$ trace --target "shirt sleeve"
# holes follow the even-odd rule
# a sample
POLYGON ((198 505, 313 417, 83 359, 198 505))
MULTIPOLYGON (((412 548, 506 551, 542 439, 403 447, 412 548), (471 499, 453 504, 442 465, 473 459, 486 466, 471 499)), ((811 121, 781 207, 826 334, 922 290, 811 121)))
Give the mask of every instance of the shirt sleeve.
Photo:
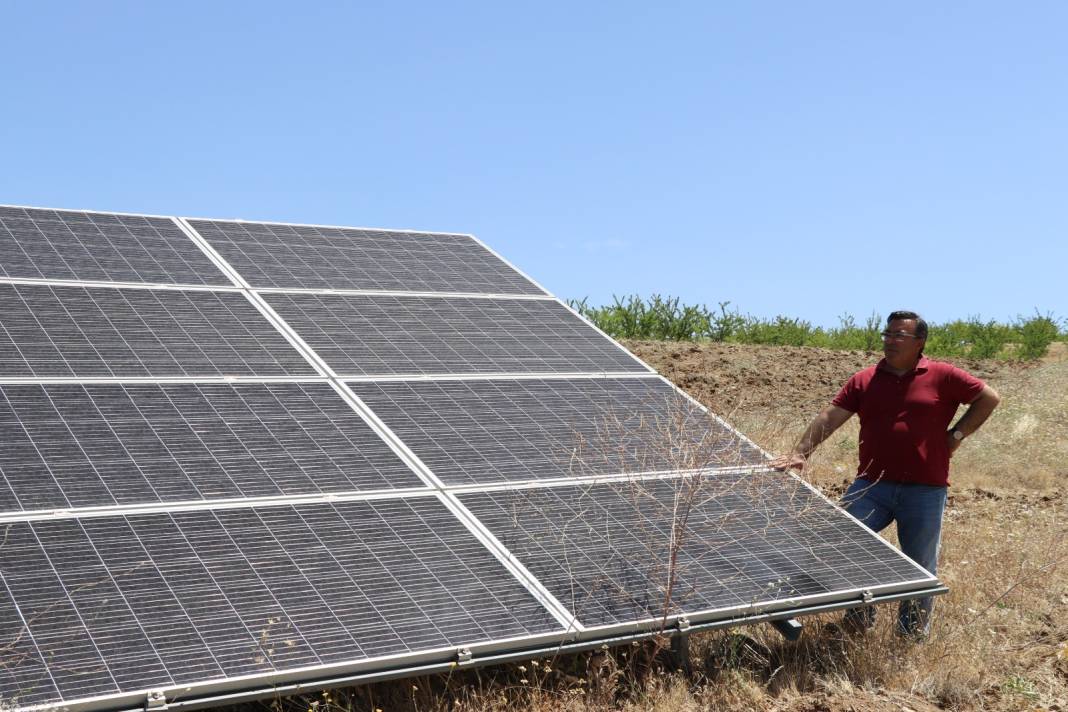
POLYGON ((861 391, 859 383, 858 374, 854 374, 843 386, 835 397, 831 401, 832 405, 848 410, 853 413, 857 413, 860 409, 861 391))
POLYGON ((985 388, 985 382, 960 368, 952 366, 948 370, 944 385, 946 395, 953 400, 965 404, 972 402, 985 388))

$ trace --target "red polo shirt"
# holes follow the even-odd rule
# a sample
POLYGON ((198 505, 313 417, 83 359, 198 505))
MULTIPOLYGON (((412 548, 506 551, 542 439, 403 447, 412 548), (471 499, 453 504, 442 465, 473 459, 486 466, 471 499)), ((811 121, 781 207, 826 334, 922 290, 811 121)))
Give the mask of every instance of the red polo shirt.
POLYGON ((858 372, 851 377, 832 401, 834 405, 858 414, 860 419, 860 439, 858 476, 871 480, 880 479, 939 486, 948 486, 949 453, 946 443, 946 432, 959 405, 974 401, 986 385, 983 381, 948 363, 933 361, 921 356, 915 368, 899 377, 889 370, 884 359, 876 365, 858 372))

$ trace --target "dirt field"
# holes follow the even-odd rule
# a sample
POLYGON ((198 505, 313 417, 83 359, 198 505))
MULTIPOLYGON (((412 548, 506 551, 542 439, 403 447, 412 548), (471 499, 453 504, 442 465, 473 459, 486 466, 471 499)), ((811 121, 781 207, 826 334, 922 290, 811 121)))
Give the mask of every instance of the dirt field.
MULTIPOLYGON (((773 347, 720 343, 705 343, 630 341, 625 344, 631 351, 720 415, 738 414, 747 419, 754 417, 789 424, 811 417, 836 394, 841 385, 856 371, 876 362, 881 354, 861 352, 846 352, 807 347, 773 347)), ((1007 362, 962 360, 956 363, 983 379, 993 382, 1035 367, 1007 362)))
MULTIPOLYGON (((806 629, 799 643, 787 643, 767 625, 693 637, 691 675, 663 671, 642 649, 614 651, 371 686, 306 700, 275 701, 276 708, 291 710, 409 710, 530 711, 777 710, 797 712, 964 710, 1068 710, 1068 520, 1063 489, 1068 479, 1068 361, 1061 350, 1041 364, 1023 365, 1000 362, 961 362, 1000 391, 1004 401, 989 423, 963 446, 954 459, 939 575, 952 591, 939 599, 932 635, 924 645, 908 645, 896 639, 884 612, 875 631, 859 638, 844 635, 836 625, 838 614, 804 619, 806 629)), ((634 342, 627 347, 774 453, 788 448, 806 424, 855 370, 875 362, 876 354, 835 352, 809 348, 634 342)), ((821 447, 805 476, 832 496, 843 492, 855 468, 857 430, 854 420, 821 447)))

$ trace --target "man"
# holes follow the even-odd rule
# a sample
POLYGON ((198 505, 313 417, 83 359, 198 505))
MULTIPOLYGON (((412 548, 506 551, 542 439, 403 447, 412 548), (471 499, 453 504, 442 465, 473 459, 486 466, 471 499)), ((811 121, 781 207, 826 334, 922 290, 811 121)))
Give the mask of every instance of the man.
MULTIPOLYGON (((896 520, 902 552, 934 575, 936 570, 942 518, 948 483, 949 460, 962 442, 985 422, 1001 399, 985 382, 950 364, 927 359, 923 354, 928 331, 926 322, 915 312, 899 311, 889 314, 886 331, 882 332, 884 357, 878 364, 855 373, 826 408, 810 424, 790 454, 777 458, 770 464, 778 469, 802 468, 817 446, 856 413, 861 418, 858 475, 842 499, 843 508, 877 533, 896 520), (953 427, 949 425, 960 404, 970 405, 953 427)), ((923 639, 929 630, 933 597, 900 603, 897 633, 915 639, 923 639)), ((848 610, 845 622, 853 630, 870 627, 874 621, 874 607, 848 610)))

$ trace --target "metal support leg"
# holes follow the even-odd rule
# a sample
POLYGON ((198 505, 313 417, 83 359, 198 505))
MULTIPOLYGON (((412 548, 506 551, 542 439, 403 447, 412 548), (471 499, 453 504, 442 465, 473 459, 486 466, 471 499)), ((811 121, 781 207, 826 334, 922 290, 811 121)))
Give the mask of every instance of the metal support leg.
POLYGON ((691 670, 689 651, 689 633, 678 633, 671 638, 671 648, 672 660, 675 667, 689 675, 691 670))
POLYGON ((691 668, 689 650, 689 621, 686 619, 682 619, 678 622, 677 631, 671 638, 671 651, 673 663, 676 669, 684 671, 685 675, 690 675, 692 671, 691 668))
POLYGON ((798 640, 802 631, 802 625, 797 619, 782 619, 770 621, 771 625, 790 642, 798 640))

